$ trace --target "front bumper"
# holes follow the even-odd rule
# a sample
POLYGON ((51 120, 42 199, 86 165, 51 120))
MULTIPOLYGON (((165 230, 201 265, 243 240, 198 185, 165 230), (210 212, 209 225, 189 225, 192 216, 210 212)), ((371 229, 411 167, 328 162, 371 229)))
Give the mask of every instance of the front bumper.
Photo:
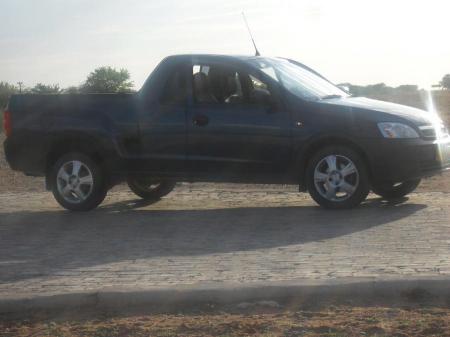
POLYGON ((420 139, 407 139, 399 140, 385 139, 373 141, 362 142, 369 161, 371 175, 373 180, 379 182, 388 182, 393 183, 432 176, 446 170, 450 169, 450 136, 443 139, 431 141, 420 139))

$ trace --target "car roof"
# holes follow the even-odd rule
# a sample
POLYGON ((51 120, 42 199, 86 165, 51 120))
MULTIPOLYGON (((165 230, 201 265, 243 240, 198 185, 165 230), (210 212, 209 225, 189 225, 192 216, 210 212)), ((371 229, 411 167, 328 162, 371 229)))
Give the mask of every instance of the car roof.
POLYGON ((268 58, 266 57, 259 56, 245 55, 236 55, 216 54, 180 54, 176 55, 171 55, 165 58, 168 59, 176 59, 193 58, 212 59, 224 61, 237 60, 242 61, 246 61, 248 60, 262 58, 260 59, 268 58))

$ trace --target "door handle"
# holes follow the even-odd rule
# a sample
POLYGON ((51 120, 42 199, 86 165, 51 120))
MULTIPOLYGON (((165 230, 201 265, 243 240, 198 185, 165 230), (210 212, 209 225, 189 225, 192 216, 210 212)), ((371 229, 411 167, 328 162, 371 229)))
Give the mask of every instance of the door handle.
POLYGON ((198 115, 193 118, 193 124, 197 126, 204 126, 208 124, 209 122, 209 120, 207 116, 203 115, 198 115))

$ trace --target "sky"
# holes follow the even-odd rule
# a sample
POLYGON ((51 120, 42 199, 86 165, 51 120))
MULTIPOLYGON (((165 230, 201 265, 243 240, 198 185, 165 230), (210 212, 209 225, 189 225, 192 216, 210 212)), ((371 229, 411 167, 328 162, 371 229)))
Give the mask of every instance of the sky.
POLYGON ((450 73, 450 60, 449 25, 450 1, 442 0, 293 0, 193 0, 189 1, 171 0, 0 0, 0 81, 22 82, 29 87, 37 83, 58 84, 62 87, 81 84, 94 68, 105 65, 128 69, 137 90, 162 58, 168 55, 190 53, 234 54, 254 54, 253 48, 241 15, 244 10, 261 54, 265 56, 281 56, 295 59, 315 69, 335 83, 347 82, 364 85, 383 82, 388 85, 415 84, 426 89, 440 81, 445 74, 450 73))

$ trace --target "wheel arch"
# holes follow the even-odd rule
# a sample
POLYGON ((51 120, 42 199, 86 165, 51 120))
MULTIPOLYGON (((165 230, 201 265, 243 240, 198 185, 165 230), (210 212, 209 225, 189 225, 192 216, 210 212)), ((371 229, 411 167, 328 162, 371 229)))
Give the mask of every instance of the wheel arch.
POLYGON ((297 152, 297 157, 296 172, 298 172, 299 188, 300 191, 306 191, 306 181, 305 183, 306 170, 308 163, 311 158, 316 152, 325 147, 332 146, 344 146, 350 148, 359 154, 365 163, 370 181, 372 176, 369 163, 369 159, 362 147, 357 144, 358 143, 350 139, 345 137, 339 136, 324 136, 310 141, 297 152))
POLYGON ((110 151, 106 148, 101 140, 96 137, 89 135, 77 133, 78 134, 68 134, 63 137, 57 137, 51 144, 48 149, 45 160, 45 178, 46 189, 48 190, 52 189, 50 176, 52 167, 62 155, 72 152, 79 152, 88 156, 93 160, 100 165, 105 175, 105 179, 109 180, 111 173, 109 162, 110 160, 110 151))

